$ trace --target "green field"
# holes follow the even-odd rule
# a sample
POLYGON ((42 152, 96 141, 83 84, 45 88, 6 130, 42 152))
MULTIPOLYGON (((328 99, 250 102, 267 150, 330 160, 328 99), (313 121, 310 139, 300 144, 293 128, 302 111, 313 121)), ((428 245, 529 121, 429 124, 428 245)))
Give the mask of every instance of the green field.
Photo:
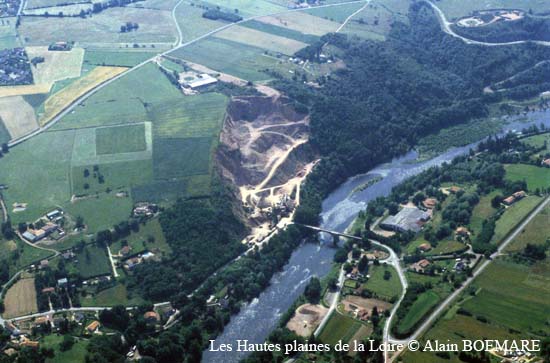
POLYGON ((145 128, 144 124, 136 124, 138 125, 116 126, 108 128, 100 128, 96 129, 96 154, 111 154, 137 152, 146 150, 145 128))
POLYGON ((342 23, 352 14, 364 6, 365 4, 363 1, 358 3, 346 4, 339 6, 327 7, 315 9, 309 9, 304 12, 306 13, 340 23, 342 23))
POLYGON ((334 345, 340 340, 344 342, 348 342, 359 329, 362 325, 360 323, 349 317, 342 315, 337 312, 333 312, 329 320, 321 332, 319 336, 320 341, 324 343, 334 345))
POLYGON ((69 351, 61 351, 59 348, 60 343, 63 341, 63 335, 50 334, 44 336, 40 341, 41 347, 50 348, 54 349, 54 358, 47 358, 45 362, 48 363, 62 363, 83 362, 87 353, 86 348, 87 344, 87 340, 78 339, 69 351))
POLYGON ((530 165, 520 164, 510 164, 505 166, 506 174, 506 178, 513 181, 521 181, 525 180, 528 186, 528 190, 532 193, 537 189, 545 189, 550 188, 550 168, 543 167, 530 165))
POLYGON ((506 251, 514 252, 522 250, 528 243, 540 245, 544 244, 550 237, 550 207, 546 207, 537 215, 533 219, 519 235, 506 247, 506 251))
POLYGON ((466 250, 468 247, 463 243, 453 240, 448 240, 444 241, 440 241, 435 248, 434 248, 427 253, 430 255, 437 255, 450 254, 466 250))
POLYGON ((542 147, 544 146, 546 141, 546 150, 549 150, 550 144, 550 133, 546 133, 542 134, 536 135, 521 139, 522 142, 526 144, 537 148, 542 147))
POLYGON ((11 18, 0 18, 0 49, 9 48, 20 46, 19 42, 17 38, 17 34, 15 26, 16 24, 16 18, 15 17, 11 18))
POLYGON ((4 143, 8 142, 11 138, 10 134, 9 133, 1 119, 0 120, 0 143, 4 143))
POLYGON ((93 50, 86 50, 84 57, 84 64, 103 66, 121 66, 132 67, 154 56, 156 54, 152 52, 132 51, 115 51, 93 50))
POLYGON ((406 333, 411 331, 421 320, 428 312, 438 304, 441 299, 435 292, 431 291, 427 291, 419 295, 415 301, 409 309, 407 313, 402 320, 398 322, 397 328, 397 332, 402 333, 406 333))
POLYGON ((111 265, 107 255, 107 252, 105 248, 101 248, 94 245, 88 245, 83 250, 76 253, 76 260, 77 258, 76 266, 80 275, 85 279, 107 274, 111 273, 111 265))
POLYGON ((374 265, 369 268, 368 276, 369 274, 370 276, 369 280, 363 286, 374 293, 378 296, 384 299, 389 299, 400 296, 402 288, 398 275, 394 268, 390 266, 374 266, 374 265), (383 278, 384 273, 387 270, 391 272, 391 277, 388 281, 383 278))
POLYGON ((219 29, 228 23, 218 20, 212 20, 201 17, 205 10, 191 5, 185 2, 183 2, 176 10, 176 18, 182 31, 183 39, 182 37, 183 42, 187 42, 205 34, 215 29, 219 29))
POLYGON ((242 26, 260 31, 274 35, 288 38, 292 39, 306 43, 313 43, 320 39, 317 35, 305 34, 301 32, 281 26, 277 26, 272 24, 266 23, 256 20, 252 20, 242 24, 242 26))
POLYGON ((209 0, 202 2, 217 6, 218 6, 227 11, 233 12, 236 9, 238 9, 239 14, 244 17, 254 16, 280 12, 286 10, 286 7, 276 4, 267 0, 209 0))
POLYGON ((501 217, 497 220, 494 235, 490 243, 500 244, 509 232, 516 226, 541 202, 542 198, 535 196, 529 196, 515 203, 505 211, 501 217))
POLYGON ((101 291, 96 294, 90 294, 85 297, 81 298, 82 306, 113 306, 117 305, 136 306, 143 303, 142 299, 136 296, 132 296, 127 290, 125 286, 121 284, 118 284, 114 286, 101 291))
POLYGON ((470 221, 469 230, 475 234, 481 232, 483 221, 487 219, 496 213, 497 209, 493 208, 491 204, 491 200, 496 196, 502 194, 502 191, 498 190, 495 190, 490 193, 486 195, 480 197, 479 203, 474 207, 470 221))
POLYGON ((127 220, 130 216, 133 204, 131 198, 118 198, 112 193, 108 194, 103 194, 85 199, 79 201, 75 203, 66 203, 65 210, 72 216, 82 216, 87 227, 87 233, 94 233, 104 229, 110 228, 117 223, 127 220))

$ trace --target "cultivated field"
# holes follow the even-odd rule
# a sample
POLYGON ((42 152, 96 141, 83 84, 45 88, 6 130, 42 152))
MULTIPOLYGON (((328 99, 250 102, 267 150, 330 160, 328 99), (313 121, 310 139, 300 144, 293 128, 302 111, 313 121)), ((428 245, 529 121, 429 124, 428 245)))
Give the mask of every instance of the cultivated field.
POLYGON ((227 24, 228 23, 218 20, 212 20, 201 17, 205 10, 184 2, 176 10, 176 18, 181 29, 183 37, 182 38, 183 42, 189 41, 227 24))
POLYGON ((0 18, 0 49, 8 48, 12 48, 20 45, 16 36, 17 35, 15 27, 16 23, 16 18, 0 18))
POLYGON ((34 313, 38 311, 36 297, 34 278, 28 278, 26 279, 22 279, 16 282, 7 292, 4 299, 5 313, 3 314, 4 318, 10 318, 34 313))
POLYGON ((24 99, 22 96, 14 96, 12 97, 6 97, 0 98, 0 117, 4 124, 12 139, 18 138, 31 132, 38 128, 36 117, 34 110, 24 99))
POLYGON ((431 291, 427 291, 419 295, 415 301, 410 307, 407 313, 398 323, 397 328, 397 332, 402 333, 410 332, 429 311, 433 308, 439 303, 441 299, 435 292, 431 291))
POLYGON ((28 0, 26 3, 25 9, 29 9, 46 7, 50 7, 55 6, 61 4, 71 3, 82 2, 81 0, 74 1, 60 0, 28 0))
POLYGON ((494 235, 490 243, 500 244, 509 232, 517 225, 541 202, 542 198, 535 196, 529 196, 515 203, 505 211, 501 217, 497 220, 494 235))
POLYGON ((208 4, 219 6, 223 9, 233 12, 236 9, 238 9, 240 15, 244 17, 261 15, 279 12, 286 10, 286 8, 282 6, 266 0, 208 0, 208 4))
POLYGON ((54 117, 70 105, 76 99, 102 83, 110 79, 126 70, 126 68, 120 67, 96 67, 92 71, 63 89, 47 99, 44 104, 44 113, 39 118, 40 124, 45 125, 54 117))
POLYGON ((147 146, 145 132, 145 124, 135 124, 131 125, 106 127, 96 129, 96 154, 100 155, 105 154, 112 154, 137 152, 146 150, 147 146))
POLYGON ((42 94, 47 94, 50 90, 50 86, 47 84, 35 84, 31 85, 10 86, 0 87, 0 97, 19 96, 25 95, 42 94))
POLYGON ((36 57, 44 57, 44 62, 31 67, 35 84, 47 84, 51 87, 54 82, 65 79, 81 77, 81 69, 84 53, 84 49, 75 47, 70 51, 49 51, 47 46, 41 47, 25 47, 29 59, 32 59, 36 57))
MULTIPOLYGON (((299 31, 291 29, 282 25, 274 25, 267 21, 263 22, 259 20, 251 20, 241 24, 240 26, 249 28, 257 30, 261 32, 299 41, 305 43, 313 43, 320 39, 320 37, 316 35, 309 34, 305 34, 299 31)), ((266 16, 265 20, 268 20, 266 16)))
POLYGON ((301 49, 307 46, 307 44, 296 40, 278 36, 245 27, 238 26, 234 26, 213 35, 217 38, 229 40, 251 46, 253 46, 271 51, 288 55, 292 55, 301 49))
POLYGON ((154 56, 155 52, 137 51, 120 51, 98 50, 86 50, 84 57, 84 64, 104 66, 113 66, 132 67, 154 56))
POLYGON ((5 126, 1 119, 0 122, 0 143, 7 143, 11 138, 11 136, 5 126))
POLYGON ((550 207, 546 207, 543 211, 533 218, 533 219, 527 226, 522 233, 518 235, 514 241, 506 247, 506 252, 516 252, 522 250, 528 243, 531 244, 543 245, 550 237, 550 207))
POLYGON ((87 3, 83 3, 63 5, 31 9, 24 9, 23 14, 27 15, 40 16, 53 15, 57 15, 61 13, 65 16, 73 16, 80 15, 81 11, 85 11, 92 10, 93 7, 91 2, 87 3))

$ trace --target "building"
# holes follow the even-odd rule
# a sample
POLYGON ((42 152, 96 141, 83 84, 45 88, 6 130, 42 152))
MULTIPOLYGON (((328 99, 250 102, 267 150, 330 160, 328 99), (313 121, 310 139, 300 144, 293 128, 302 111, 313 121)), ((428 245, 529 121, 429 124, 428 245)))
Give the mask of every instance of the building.
POLYGON ((437 204, 437 199, 433 198, 426 198, 422 203, 425 208, 430 209, 434 209, 437 204))
POLYGON ((120 255, 123 256, 128 256, 131 251, 131 247, 127 245, 123 247, 122 247, 120 251, 119 252, 120 255))
POLYGON ((43 288, 41 292, 44 293, 51 293, 55 292, 55 288, 53 287, 45 287, 47 288, 43 288))
POLYGON ((39 269, 43 269, 49 267, 49 261, 45 259, 43 260, 41 260, 39 265, 39 269))
POLYGON ((60 210, 56 209, 46 214, 46 217, 50 220, 56 219, 57 218, 61 216, 62 216, 62 212, 60 210))
POLYGON ((426 259, 423 259, 411 265, 410 268, 413 271, 420 273, 424 273, 427 268, 431 265, 431 262, 430 261, 426 259))
POLYGON ((218 82, 219 81, 215 78, 205 73, 201 74, 200 73, 197 77, 192 80, 188 81, 184 81, 183 84, 185 87, 190 88, 193 90, 196 90, 206 86, 214 84, 218 82))
POLYGON ((519 191, 512 194, 512 195, 508 197, 503 200, 503 204, 509 206, 522 199, 527 196, 526 192, 524 191, 519 191))
POLYGON ((418 249, 423 252, 426 252, 432 249, 432 247, 430 243, 426 242, 427 243, 422 243, 422 244, 418 246, 418 249))
POLYGON ((22 234, 23 238, 24 238, 28 241, 32 243, 36 242, 37 241, 37 237, 32 233, 28 230, 22 234))
POLYGON ((158 314, 154 311, 149 311, 144 314, 144 318, 147 323, 151 324, 155 324, 160 321, 160 318, 158 314))
POLYGON ((430 219, 430 213, 421 210, 415 207, 405 207, 395 215, 387 218, 380 224, 380 227, 389 230, 400 232, 406 232, 410 231, 416 233, 420 231, 425 223, 430 219))
POLYGON ((550 167, 550 158, 546 159, 541 162, 541 165, 548 167, 550 167))
POLYGON ((100 323, 97 321, 92 321, 86 328, 86 330, 90 333, 96 333, 100 326, 100 323))

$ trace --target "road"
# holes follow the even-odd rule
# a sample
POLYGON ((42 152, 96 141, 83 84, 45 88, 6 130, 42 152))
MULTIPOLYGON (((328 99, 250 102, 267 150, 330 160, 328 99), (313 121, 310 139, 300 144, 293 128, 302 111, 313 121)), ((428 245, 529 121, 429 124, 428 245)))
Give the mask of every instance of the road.
POLYGON ((448 34, 452 36, 460 39, 466 43, 469 44, 488 46, 507 46, 528 43, 532 43, 541 45, 546 46, 550 46, 550 41, 522 41, 502 42, 494 43, 477 41, 475 40, 469 39, 454 32, 451 26, 453 23, 448 21, 443 11, 432 2, 428 0, 428 2, 435 11, 438 18, 443 31, 448 34))
MULTIPOLYGON (((81 103, 102 89, 119 79, 155 60, 158 57, 164 56, 180 49, 191 45, 226 29, 252 20, 267 16, 273 16, 291 12, 304 11, 304 8, 290 9, 283 11, 270 14, 261 15, 250 17, 234 23, 230 23, 215 29, 187 42, 183 43, 183 33, 177 21, 176 14, 177 7, 184 1, 180 0, 172 10, 172 16, 173 20, 176 24, 178 35, 178 40, 174 43, 178 45, 173 48, 160 53, 138 64, 124 72, 100 84, 86 92, 75 100, 64 109, 47 124, 42 126, 30 133, 17 139, 12 140, 7 144, 10 148, 18 145, 46 131, 58 122, 65 116, 73 111, 81 103)), ((316 8, 336 7, 356 3, 364 3, 366 0, 354 0, 354 1, 316 6, 316 8)))
MULTIPOLYGON (((499 246, 496 252, 491 255, 489 259, 485 260, 473 273, 471 277, 466 280, 461 287, 456 290, 443 301, 428 317, 412 335, 408 339, 401 340, 393 338, 389 333, 384 336, 388 338, 387 342, 405 344, 412 340, 417 340, 435 321, 444 310, 448 308, 453 301, 487 268, 495 258, 502 254, 502 252, 524 229, 544 208, 550 204, 550 195, 536 208, 531 212, 525 220, 516 227, 513 231, 499 246)), ((398 356, 398 355, 393 356, 390 362, 398 356)))

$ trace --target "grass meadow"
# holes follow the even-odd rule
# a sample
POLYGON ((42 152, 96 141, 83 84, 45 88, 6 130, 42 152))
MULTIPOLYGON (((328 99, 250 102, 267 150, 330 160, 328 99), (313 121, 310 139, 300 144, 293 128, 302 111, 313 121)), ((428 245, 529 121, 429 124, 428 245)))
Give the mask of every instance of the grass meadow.
POLYGON ((390 266, 376 266, 372 265, 369 269, 368 275, 370 275, 369 280, 363 286, 374 293, 381 298, 386 299, 390 299, 394 297, 397 297, 401 294, 402 288, 398 275, 394 268, 390 266), (384 273, 387 269, 391 274, 390 280, 385 280, 383 277, 384 273))
POLYGON ((334 345, 339 341, 348 342, 355 334, 360 328, 362 324, 349 317, 343 315, 335 311, 334 311, 319 336, 319 340, 324 343, 334 345))
POLYGON ((513 181, 520 181, 525 180, 527 184, 528 190, 532 193, 537 189, 545 189, 550 188, 550 168, 536 166, 523 164, 510 164, 505 166, 506 174, 506 178, 513 181))
POLYGON ((87 245, 83 250, 76 253, 76 260, 77 258, 76 266, 83 279, 91 278, 97 276, 109 274, 111 271, 111 265, 107 255, 107 252, 105 248, 101 248, 94 245, 87 245))

